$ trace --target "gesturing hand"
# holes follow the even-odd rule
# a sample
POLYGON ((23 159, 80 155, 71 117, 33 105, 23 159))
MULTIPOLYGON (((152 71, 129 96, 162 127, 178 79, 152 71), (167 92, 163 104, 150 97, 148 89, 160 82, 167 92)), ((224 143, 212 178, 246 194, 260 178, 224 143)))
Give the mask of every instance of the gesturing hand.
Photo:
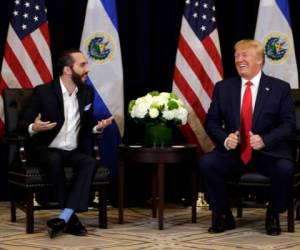
POLYGON ((106 119, 104 119, 100 121, 99 120, 96 126, 96 130, 99 131, 101 131, 108 126, 111 125, 114 118, 113 116, 110 117, 106 119))
POLYGON ((44 121, 41 120, 41 114, 39 113, 37 117, 36 117, 34 122, 32 126, 32 130, 35 132, 40 132, 50 130, 54 128, 57 124, 56 122, 44 121))

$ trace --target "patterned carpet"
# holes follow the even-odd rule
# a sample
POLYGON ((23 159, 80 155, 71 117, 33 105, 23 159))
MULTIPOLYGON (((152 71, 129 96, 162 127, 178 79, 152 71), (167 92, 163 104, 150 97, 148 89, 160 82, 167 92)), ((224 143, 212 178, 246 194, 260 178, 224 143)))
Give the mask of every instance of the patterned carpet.
POLYGON ((59 250, 62 249, 90 250, 94 249, 109 250, 113 250, 120 249, 124 250, 147 249, 154 250, 158 249, 171 250, 199 249, 206 250, 225 250, 242 249, 247 250, 264 249, 268 250, 291 249, 295 250, 300 248, 300 222, 296 221, 296 233, 290 233, 286 232, 286 215, 282 216, 281 221, 283 232, 280 236, 275 237, 266 235, 264 229, 264 209, 245 209, 243 218, 237 220, 237 229, 216 235, 208 234, 207 229, 210 224, 210 212, 205 208, 199 209, 198 213, 197 224, 190 223, 190 208, 167 206, 165 213, 165 230, 157 230, 157 220, 150 217, 150 209, 133 208, 125 209, 125 224, 121 225, 117 224, 117 209, 110 207, 108 211, 109 221, 108 229, 101 229, 97 228, 97 214, 96 210, 92 210, 86 213, 80 214, 81 221, 86 225, 89 232, 88 236, 84 237, 78 237, 65 234, 61 235, 54 239, 49 239, 46 230, 45 224, 47 220, 57 215, 58 210, 38 211, 36 213, 35 234, 24 234, 24 212, 18 211, 17 217, 17 223, 10 223, 9 207, 8 203, 2 202, 0 205, 0 249, 20 249, 24 250, 43 249, 59 250))

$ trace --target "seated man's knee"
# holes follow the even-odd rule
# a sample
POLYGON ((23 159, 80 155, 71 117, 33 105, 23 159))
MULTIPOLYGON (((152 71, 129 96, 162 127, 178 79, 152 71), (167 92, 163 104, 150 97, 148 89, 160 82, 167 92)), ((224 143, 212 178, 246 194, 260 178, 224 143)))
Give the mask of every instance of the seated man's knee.
POLYGON ((206 153, 199 161, 199 169, 201 174, 205 175, 205 174, 210 172, 217 163, 217 160, 214 154, 210 152, 211 153, 206 153))
POLYGON ((294 163, 292 161, 284 159, 281 159, 277 161, 274 167, 274 173, 280 177, 283 178, 291 178, 293 176, 295 169, 294 163))
POLYGON ((95 171, 96 169, 97 164, 97 160, 93 157, 92 156, 88 156, 85 161, 85 166, 89 167, 91 170, 91 171, 95 171))
POLYGON ((58 153, 54 152, 49 152, 48 155, 47 159, 45 163, 47 167, 47 170, 55 174, 58 174, 62 172, 62 159, 60 155, 58 153))

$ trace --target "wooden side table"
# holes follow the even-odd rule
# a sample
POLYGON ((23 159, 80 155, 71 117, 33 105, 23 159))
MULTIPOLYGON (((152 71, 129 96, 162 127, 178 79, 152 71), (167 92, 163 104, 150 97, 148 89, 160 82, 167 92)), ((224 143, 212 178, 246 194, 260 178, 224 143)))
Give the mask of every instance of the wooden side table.
POLYGON ((124 220, 123 219, 124 215, 123 211, 124 205, 124 179, 125 163, 140 163, 140 166, 148 166, 155 167, 152 178, 152 216, 156 218, 156 212, 158 209, 158 226, 161 231, 163 229, 164 217, 164 184, 165 166, 171 166, 168 164, 185 163, 183 167, 188 167, 191 169, 192 203, 192 223, 196 223, 196 205, 198 188, 197 187, 197 145, 188 144, 180 145, 176 145, 168 147, 145 147, 137 145, 123 145, 119 145, 118 175, 118 190, 119 212, 119 224, 123 224, 124 220))

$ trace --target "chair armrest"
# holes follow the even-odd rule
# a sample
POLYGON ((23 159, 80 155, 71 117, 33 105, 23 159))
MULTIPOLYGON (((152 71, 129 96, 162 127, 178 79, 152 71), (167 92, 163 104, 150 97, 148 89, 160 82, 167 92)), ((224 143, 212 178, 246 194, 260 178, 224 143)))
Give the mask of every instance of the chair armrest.
POLYGON ((5 139, 5 142, 14 144, 23 143, 21 142, 25 143, 25 140, 26 142, 28 138, 25 136, 15 134, 17 135, 15 135, 11 134, 13 135, 5 136, 4 141, 5 139))
POLYGON ((25 143, 28 139, 28 137, 21 135, 15 134, 11 134, 7 136, 6 135, 4 139, 5 143, 9 144, 13 144, 17 146, 18 150, 19 157, 22 165, 25 166, 27 162, 27 159, 25 147, 25 143))
POLYGON ((95 157, 98 162, 101 160, 101 156, 99 144, 99 140, 101 140, 103 136, 102 137, 102 133, 97 133, 99 134, 93 134, 93 152, 95 157))

